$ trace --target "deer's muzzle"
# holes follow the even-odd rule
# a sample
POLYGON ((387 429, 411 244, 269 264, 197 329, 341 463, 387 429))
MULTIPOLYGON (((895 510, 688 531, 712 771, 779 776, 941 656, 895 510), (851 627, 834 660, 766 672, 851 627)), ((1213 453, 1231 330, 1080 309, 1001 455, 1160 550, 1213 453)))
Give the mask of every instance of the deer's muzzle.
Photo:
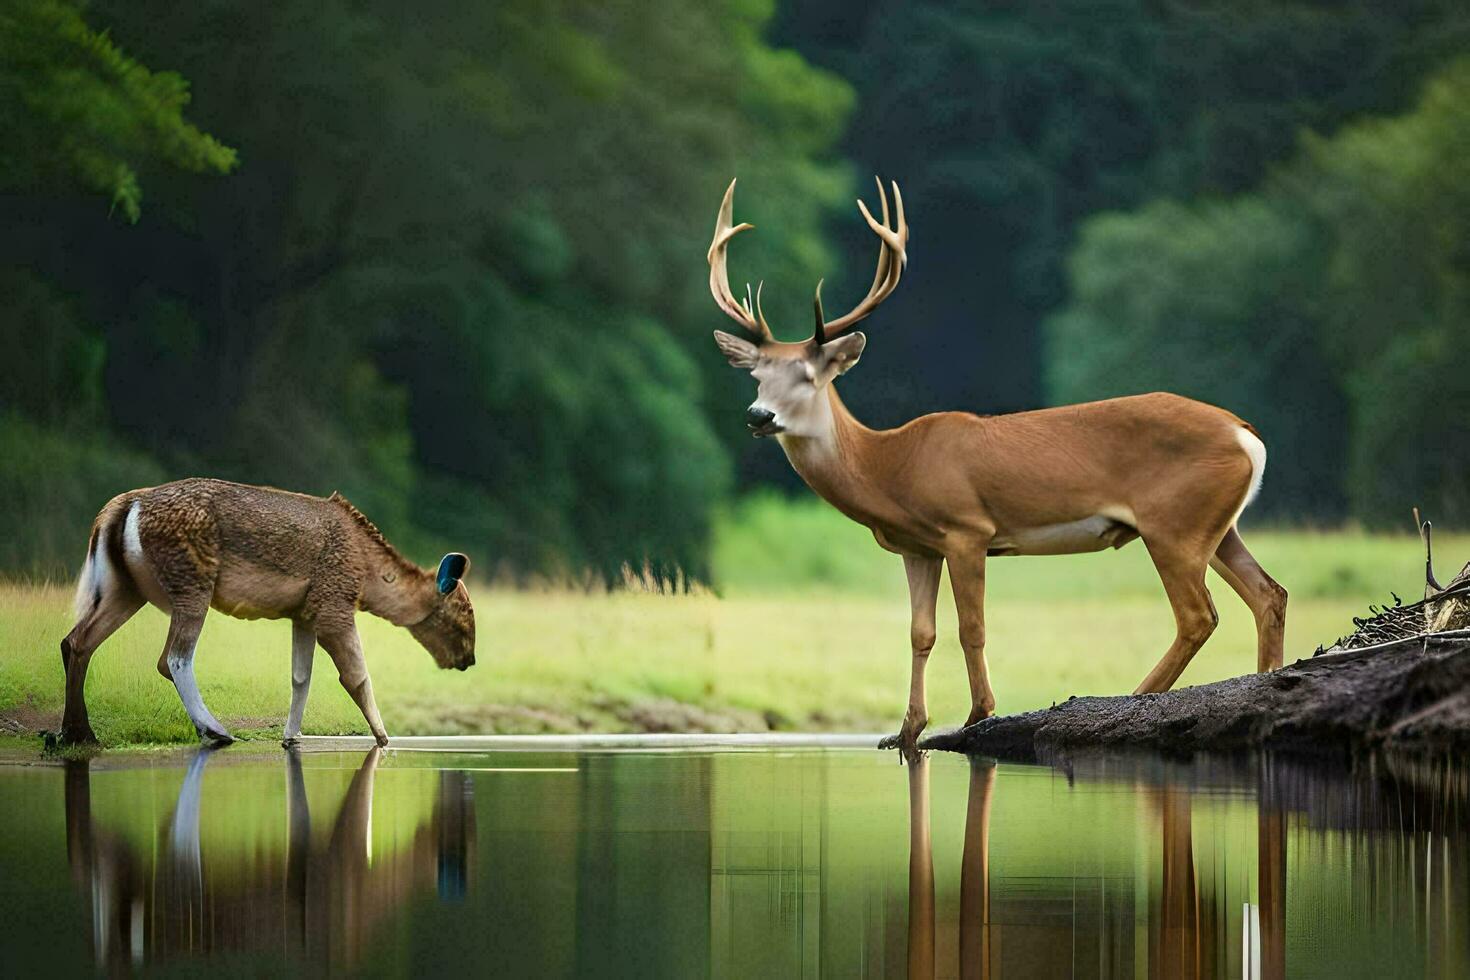
POLYGON ((752 405, 746 410, 746 424, 754 436, 759 437, 773 435, 782 431, 782 427, 775 422, 775 413, 763 408, 752 405))

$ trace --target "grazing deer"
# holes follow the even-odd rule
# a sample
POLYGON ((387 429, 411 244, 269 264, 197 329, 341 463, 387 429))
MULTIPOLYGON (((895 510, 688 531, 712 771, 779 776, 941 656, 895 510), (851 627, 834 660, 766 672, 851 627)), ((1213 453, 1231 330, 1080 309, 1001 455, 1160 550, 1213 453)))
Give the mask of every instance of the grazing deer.
POLYGON ((952 411, 925 415, 893 430, 869 430, 846 410, 832 382, 859 362, 867 338, 848 329, 874 311, 895 289, 905 266, 908 229, 897 184, 893 226, 880 180, 881 223, 858 201, 862 216, 881 241, 875 276, 867 296, 847 314, 827 322, 817 284, 814 337, 796 344, 775 341, 761 309, 759 291, 738 301, 730 289, 726 268, 728 241, 751 224, 732 225, 733 180, 723 199, 708 257, 711 289, 717 304, 751 336, 750 341, 718 330, 713 337, 732 366, 750 372, 759 384, 757 397, 746 411, 746 424, 755 437, 775 436, 805 483, 842 512, 871 530, 879 545, 904 557, 911 600, 912 690, 898 741, 911 749, 927 722, 923 671, 935 639, 935 609, 942 562, 949 565, 973 705, 966 725, 993 714, 995 704, 984 655, 983 593, 987 556, 1062 554, 1098 551, 1143 538, 1174 611, 1178 633, 1167 652, 1137 688, 1137 693, 1168 691, 1216 626, 1217 616, 1205 583, 1205 569, 1212 566, 1253 611, 1257 627, 1259 672, 1281 666, 1286 593, 1253 559, 1236 530, 1236 521, 1259 487, 1267 454, 1252 426, 1225 410, 1171 394, 1157 393, 992 417, 952 411))
POLYGON ((83 694, 88 663, 98 646, 147 602, 170 614, 170 629, 156 669, 174 683, 188 715, 202 739, 224 743, 233 739, 205 706, 193 675, 194 650, 209 607, 240 619, 290 619, 292 623, 292 697, 283 740, 289 744, 298 739, 309 687, 315 646, 319 642, 336 664, 341 683, 359 707, 380 746, 388 742, 376 704, 354 620, 358 607, 407 628, 443 668, 466 669, 474 663, 474 614, 462 578, 470 564, 462 553, 445 555, 435 574, 403 558, 363 514, 338 494, 324 498, 210 479, 190 479, 118 495, 105 506, 94 522, 76 597, 76 624, 60 646, 67 683, 61 737, 66 742, 95 742, 83 694))

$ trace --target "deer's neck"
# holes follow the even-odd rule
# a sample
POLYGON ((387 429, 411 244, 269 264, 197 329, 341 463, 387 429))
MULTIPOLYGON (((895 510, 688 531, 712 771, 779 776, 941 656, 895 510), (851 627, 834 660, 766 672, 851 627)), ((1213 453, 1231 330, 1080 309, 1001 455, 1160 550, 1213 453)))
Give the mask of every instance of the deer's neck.
POLYGON ((398 626, 409 626, 421 623, 431 611, 436 591, 433 575, 383 548, 373 548, 369 556, 369 565, 360 600, 361 608, 398 626))
POLYGON ((782 434, 778 438, 794 469, 813 490, 838 509, 860 523, 870 524, 887 509, 888 495, 883 488, 877 450, 884 435, 866 427, 850 413, 838 395, 834 383, 827 386, 826 395, 815 408, 813 422, 804 435, 782 434))

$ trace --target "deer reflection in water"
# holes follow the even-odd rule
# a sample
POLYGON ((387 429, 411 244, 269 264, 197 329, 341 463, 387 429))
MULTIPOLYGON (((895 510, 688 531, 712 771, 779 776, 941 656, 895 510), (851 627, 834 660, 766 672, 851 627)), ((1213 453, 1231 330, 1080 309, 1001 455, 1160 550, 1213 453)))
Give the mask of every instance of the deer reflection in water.
MULTIPOLYGON (((1216 976, 1226 958, 1219 930, 1228 919, 1222 897, 1201 886, 1195 864, 1189 791, 1167 785, 1147 789, 1143 796, 1160 832, 1150 875, 1146 950, 1108 950, 1105 938, 1093 943, 1103 955, 1085 969, 1108 975, 1136 975, 1130 956, 1145 956, 1148 977, 1187 978, 1216 976)), ((996 782, 996 763, 988 759, 971 758, 958 910, 958 975, 963 978, 1000 977, 1003 964, 1018 977, 1061 974, 1078 964, 1057 960, 1075 955, 1079 931, 1090 927, 1073 913, 1062 925, 1021 922, 1006 933, 1004 957, 993 955, 1001 940, 992 912, 990 852, 990 817, 996 782)), ((1285 976, 1286 824, 1279 808, 1261 806, 1257 817, 1259 905, 1247 907, 1243 913, 1241 958, 1244 977, 1276 980, 1285 976)), ((911 980, 950 973, 937 967, 935 881, 932 852, 929 760, 918 753, 907 756, 910 827, 907 964, 911 980)), ((1097 930, 1129 935, 1133 929, 1112 929, 1100 921, 1097 930)), ((1102 917, 1118 914, 1103 903, 1102 917)), ((1124 914, 1132 915, 1132 901, 1124 914)))
POLYGON ((155 858, 92 813, 92 774, 88 759, 67 762, 65 796, 68 861, 75 884, 91 895, 94 957, 98 965, 113 968, 218 952, 255 952, 336 967, 356 963, 366 950, 376 927, 417 895, 436 891, 442 901, 463 899, 469 878, 476 835, 471 782, 466 772, 440 771, 432 811, 406 843, 374 855, 372 826, 374 790, 382 749, 369 750, 353 776, 325 840, 315 835, 298 751, 286 752, 286 855, 252 853, 245 859, 211 861, 200 835, 204 773, 216 748, 201 748, 189 763, 175 806, 159 831, 161 845, 155 858))

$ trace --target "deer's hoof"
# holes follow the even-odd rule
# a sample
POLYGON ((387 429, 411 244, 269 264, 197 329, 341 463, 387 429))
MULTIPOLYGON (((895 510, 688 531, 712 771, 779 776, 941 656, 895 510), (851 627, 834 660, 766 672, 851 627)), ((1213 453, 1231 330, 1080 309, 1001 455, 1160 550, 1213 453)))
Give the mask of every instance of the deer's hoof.
POLYGON ((878 743, 879 750, 898 750, 902 761, 913 761, 923 755, 918 746, 919 732, 911 732, 901 731, 884 737, 878 743))
POLYGON ((89 725, 83 725, 70 728, 63 728, 59 736, 59 745, 98 745, 98 740, 89 725))

